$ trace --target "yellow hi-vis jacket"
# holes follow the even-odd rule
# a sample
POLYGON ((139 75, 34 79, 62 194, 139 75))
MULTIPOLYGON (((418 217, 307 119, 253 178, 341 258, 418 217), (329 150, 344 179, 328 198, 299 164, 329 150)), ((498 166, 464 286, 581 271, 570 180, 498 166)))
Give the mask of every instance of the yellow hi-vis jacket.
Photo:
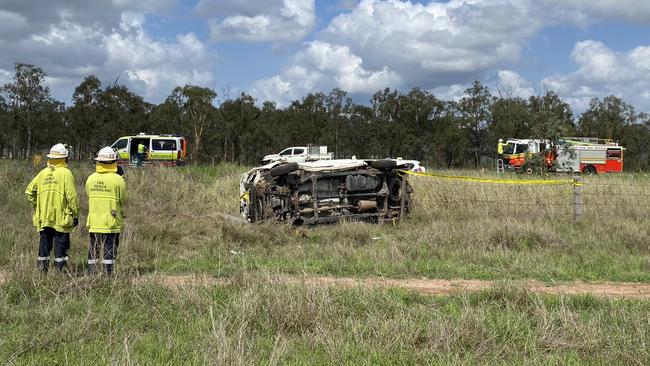
POLYGON ((63 159, 52 159, 48 164, 29 184, 25 192, 28 200, 34 209, 33 224, 38 231, 42 231, 45 227, 50 227, 59 232, 68 233, 72 231, 73 227, 73 218, 78 218, 79 208, 73 175, 63 159))
POLYGON ((498 147, 497 150, 498 154, 503 154, 504 148, 506 145, 507 147, 507 143, 498 143, 498 147))
POLYGON ((123 227, 124 223, 124 216, 122 210, 126 202, 126 186, 123 178, 116 173, 116 164, 104 164, 98 163, 96 172, 88 177, 85 188, 88 198, 89 211, 86 225, 90 233, 119 233, 123 227))
POLYGON ((145 145, 141 144, 138 144, 137 151, 141 154, 145 152, 145 145))

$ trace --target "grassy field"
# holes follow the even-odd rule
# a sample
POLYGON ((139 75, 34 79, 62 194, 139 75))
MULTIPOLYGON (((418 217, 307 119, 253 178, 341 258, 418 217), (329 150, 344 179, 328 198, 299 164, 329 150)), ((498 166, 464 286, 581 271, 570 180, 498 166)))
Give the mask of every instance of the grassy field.
MULTIPOLYGON (((310 228, 296 228, 272 224, 242 225, 231 218, 238 215, 238 179, 246 168, 232 165, 199 168, 128 170, 126 175, 130 199, 118 263, 119 276, 113 280, 83 277, 88 233, 82 228, 72 234, 71 274, 40 277, 34 271, 38 236, 31 226, 31 211, 22 192, 37 170, 26 164, 4 161, 0 163, 0 269, 11 276, 0 293, 0 360, 18 364, 66 363, 133 364, 282 364, 545 363, 650 363, 650 302, 562 296, 539 296, 508 285, 508 280, 531 278, 549 282, 574 280, 649 282, 650 276, 650 177, 642 173, 585 177, 583 188, 584 214, 580 222, 573 221, 572 185, 550 186, 502 185, 413 177, 415 212, 398 226, 348 223, 310 228), (396 290, 316 288, 279 283, 274 277, 279 274, 488 279, 505 281, 504 285, 485 292, 444 297, 427 297, 396 290), (231 287, 192 286, 175 289, 147 280, 132 282, 135 275, 196 273, 236 279, 231 287)), ((94 168, 88 164, 72 164, 84 213, 87 205, 82 183, 94 168)), ((451 173, 493 178, 491 173, 465 171, 451 173)), ((507 175, 514 180, 537 177, 507 175)))
POLYGON ((326 289, 276 283, 268 276, 241 276, 236 285, 228 287, 187 287, 171 290, 152 282, 131 283, 121 278, 110 280, 83 277, 71 279, 51 276, 45 279, 23 276, 10 280, 0 295, 0 357, 9 364, 198 364, 361 364, 365 365, 501 363, 526 364, 566 364, 575 363, 648 365, 650 354, 647 344, 650 339, 650 302, 602 300, 591 297, 542 297, 505 286, 476 294, 430 297, 395 290, 326 289))

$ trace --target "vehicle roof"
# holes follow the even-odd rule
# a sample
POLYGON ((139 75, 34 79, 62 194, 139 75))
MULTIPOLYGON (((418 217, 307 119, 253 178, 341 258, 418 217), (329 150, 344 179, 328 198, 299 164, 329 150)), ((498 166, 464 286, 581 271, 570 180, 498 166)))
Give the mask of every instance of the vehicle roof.
POLYGON ((117 139, 121 139, 128 138, 180 138, 185 138, 182 136, 173 135, 165 134, 145 134, 141 135, 134 135, 122 136, 117 139))
MULTIPOLYGON (((299 169, 312 172, 327 171, 339 171, 357 168, 358 167, 363 167, 367 166, 369 161, 378 160, 376 159, 369 159, 365 160, 361 159, 334 159, 330 160, 320 160, 308 162, 297 162, 299 169)), ((250 174, 257 171, 270 169, 285 162, 279 161, 275 161, 252 169, 246 174, 250 174)), ((410 164, 415 165, 414 163, 420 163, 414 160, 392 159, 388 159, 396 162, 396 167, 407 166, 410 164)))
POLYGON ((510 138, 505 142, 510 143, 521 143, 528 144, 532 142, 544 143, 548 141, 540 139, 522 139, 510 138))

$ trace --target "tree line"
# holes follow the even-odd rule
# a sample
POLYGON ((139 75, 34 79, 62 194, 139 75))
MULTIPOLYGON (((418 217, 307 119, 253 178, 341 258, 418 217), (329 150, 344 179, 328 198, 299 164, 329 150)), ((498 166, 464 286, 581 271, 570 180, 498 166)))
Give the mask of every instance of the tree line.
POLYGON ((244 92, 235 98, 218 99, 218 93, 213 89, 192 85, 179 86, 160 104, 151 104, 121 84, 103 85, 96 76, 88 76, 75 88, 70 107, 54 99, 45 83, 46 73, 39 66, 17 63, 13 80, 0 87, 0 158, 23 159, 44 151, 56 142, 69 143, 74 159, 90 159, 101 147, 109 145, 119 137, 140 133, 178 133, 188 138, 190 160, 197 162, 230 162, 255 165, 264 154, 277 152, 288 146, 312 144, 327 145, 336 157, 382 158, 399 157, 419 160, 432 167, 474 167, 492 164, 498 138, 541 138, 556 139, 561 136, 584 136, 614 139, 626 147, 626 170, 644 170, 649 168, 650 144, 650 117, 645 113, 637 113, 634 108, 615 95, 592 99, 588 109, 575 118, 569 104, 551 90, 525 99, 520 97, 516 88, 500 85, 495 96, 479 81, 475 81, 460 100, 441 100, 428 91, 415 88, 407 93, 387 88, 372 95, 368 105, 355 103, 344 90, 334 89, 328 93, 312 93, 281 108, 271 101, 260 102, 244 92))

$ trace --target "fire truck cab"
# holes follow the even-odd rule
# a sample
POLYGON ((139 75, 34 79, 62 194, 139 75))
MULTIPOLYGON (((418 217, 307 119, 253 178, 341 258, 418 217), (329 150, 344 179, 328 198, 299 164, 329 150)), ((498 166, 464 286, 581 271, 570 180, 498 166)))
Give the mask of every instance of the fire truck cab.
POLYGON ((548 144, 547 141, 539 139, 515 139, 511 138, 507 139, 502 158, 506 168, 511 170, 520 171, 524 165, 527 157, 545 152, 548 144))

